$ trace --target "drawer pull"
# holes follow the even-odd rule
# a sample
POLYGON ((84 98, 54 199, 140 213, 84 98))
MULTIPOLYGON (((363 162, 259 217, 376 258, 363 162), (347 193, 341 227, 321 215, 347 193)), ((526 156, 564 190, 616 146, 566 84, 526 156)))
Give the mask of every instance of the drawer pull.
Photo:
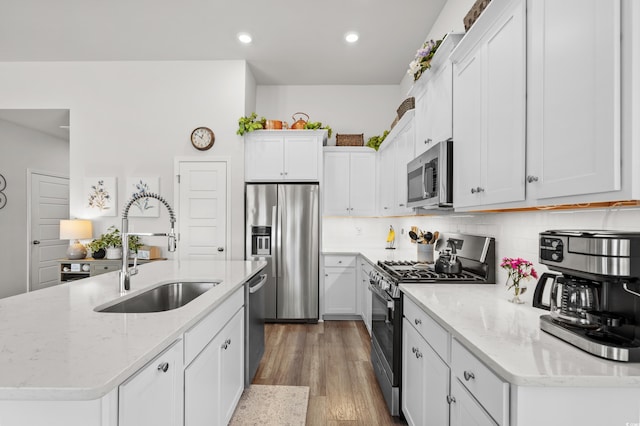
POLYGON ((468 381, 472 379, 475 379, 475 374, 474 376, 473 372, 464 371, 463 376, 464 374, 464 378, 467 382, 468 381))
POLYGON ((421 352, 417 349, 416 350, 415 355, 417 359, 421 358, 423 356, 421 352))
POLYGON ((229 345, 231 344, 231 340, 229 339, 227 339, 223 344, 222 346, 221 344, 221 348, 225 350, 228 349, 229 345))
POLYGON ((159 364, 157 368, 158 371, 167 372, 169 368, 169 363, 165 362, 159 364))
POLYGON ((414 353, 415 354, 417 350, 417 348, 416 347, 412 347, 412 353, 414 353))
POLYGON ((421 319, 417 318, 414 321, 416 325, 420 325, 422 323, 421 319))
POLYGON ((446 399, 448 404, 451 404, 456 402, 456 401, 455 397, 448 395, 447 394, 446 399))

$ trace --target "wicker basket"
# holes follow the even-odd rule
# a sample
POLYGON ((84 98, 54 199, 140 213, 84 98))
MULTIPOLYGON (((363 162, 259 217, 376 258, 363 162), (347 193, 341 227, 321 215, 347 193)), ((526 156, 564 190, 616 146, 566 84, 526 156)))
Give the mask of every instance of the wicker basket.
POLYGON ((364 141, 363 134, 336 134, 336 146, 364 146, 364 141))
POLYGON ((390 127, 390 129, 393 129, 395 126, 399 121, 399 117, 396 115, 390 127))
POLYGON ((487 6, 491 0, 477 0, 464 18, 463 20, 465 29, 465 31, 468 31, 482 13, 487 6))
POLYGON ((399 121, 407 111, 415 108, 415 99, 414 97, 410 97, 406 99, 400 104, 400 105, 397 110, 397 115, 399 121))

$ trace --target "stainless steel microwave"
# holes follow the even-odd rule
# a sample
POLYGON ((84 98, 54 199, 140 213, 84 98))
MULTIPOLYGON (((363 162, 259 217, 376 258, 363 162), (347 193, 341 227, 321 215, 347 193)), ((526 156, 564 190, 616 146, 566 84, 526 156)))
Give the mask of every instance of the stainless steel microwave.
POLYGON ((453 204, 453 143, 452 138, 438 143, 408 163, 407 170, 408 206, 428 209, 439 208, 451 208, 453 204))

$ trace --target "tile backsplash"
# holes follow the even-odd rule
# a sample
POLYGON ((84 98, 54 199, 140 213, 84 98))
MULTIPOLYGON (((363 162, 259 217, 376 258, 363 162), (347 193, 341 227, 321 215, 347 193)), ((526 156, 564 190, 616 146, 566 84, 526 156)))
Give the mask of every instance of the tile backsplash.
MULTIPOLYGON (((438 231, 442 234, 454 232, 491 236, 496 239, 496 251, 497 263, 504 257, 521 257, 534 262, 536 269, 540 272, 547 271, 546 267, 538 264, 538 232, 553 229, 598 229, 632 231, 640 231, 640 207, 610 207, 608 208, 568 210, 545 210, 521 212, 485 213, 454 213, 437 216, 416 216, 377 218, 352 218, 324 217, 323 222, 323 250, 356 250, 362 248, 384 248, 389 226, 393 226, 396 232, 396 248, 409 248, 413 246, 408 235, 412 225, 426 231, 438 231)), ((506 273, 498 267, 497 274, 497 283, 505 283, 506 273)), ((530 290, 525 297, 530 299, 535 282, 528 282, 530 290)))

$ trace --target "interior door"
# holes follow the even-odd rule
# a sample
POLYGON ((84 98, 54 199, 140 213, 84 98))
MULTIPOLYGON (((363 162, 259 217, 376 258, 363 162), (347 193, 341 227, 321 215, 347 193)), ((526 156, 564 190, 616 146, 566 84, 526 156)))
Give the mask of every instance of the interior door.
POLYGON ((30 206, 29 263, 29 291, 45 288, 59 283, 59 273, 57 260, 65 257, 68 242, 59 239, 59 220, 69 218, 69 181, 68 177, 63 177, 34 172, 30 174, 31 185, 30 190, 30 206))
POLYGON ((178 166, 179 172, 179 182, 178 186, 179 196, 178 216, 180 240, 178 246, 178 252, 181 259, 227 260, 227 163, 223 161, 180 161, 178 166))

